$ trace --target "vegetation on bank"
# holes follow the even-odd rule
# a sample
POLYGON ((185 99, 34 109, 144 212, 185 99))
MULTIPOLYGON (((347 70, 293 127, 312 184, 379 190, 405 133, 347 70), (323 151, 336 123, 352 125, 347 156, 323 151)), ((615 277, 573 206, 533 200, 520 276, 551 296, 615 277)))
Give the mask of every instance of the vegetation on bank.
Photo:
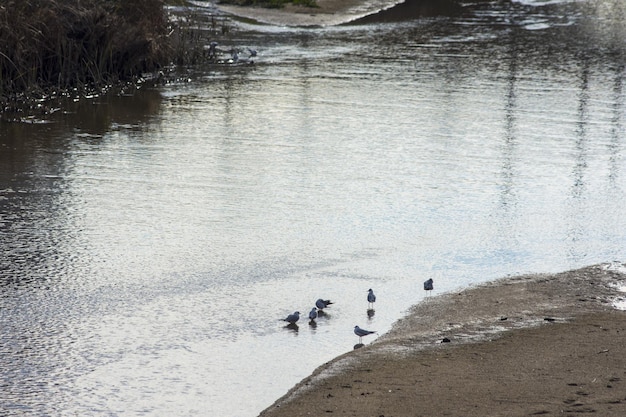
POLYGON ((168 63, 171 51, 168 22, 163 0, 4 0, 0 6, 0 94, 3 104, 16 97, 37 95, 41 91, 54 89, 60 91, 88 86, 97 87, 127 79, 143 72, 153 71, 168 63))
MULTIPOLYGON (((229 28, 223 19, 197 15, 191 10, 171 19, 166 4, 182 6, 188 3, 183 0, 3 0, 0 4, 0 114, 22 104, 71 92, 90 93, 102 91, 111 86, 134 81, 146 74, 154 74, 171 64, 194 65, 206 60, 208 37, 217 33, 227 34, 229 28), (209 31, 198 30, 203 27, 209 31)), ((315 0, 221 0, 227 3, 263 7, 281 7, 288 3, 315 6, 315 0)))

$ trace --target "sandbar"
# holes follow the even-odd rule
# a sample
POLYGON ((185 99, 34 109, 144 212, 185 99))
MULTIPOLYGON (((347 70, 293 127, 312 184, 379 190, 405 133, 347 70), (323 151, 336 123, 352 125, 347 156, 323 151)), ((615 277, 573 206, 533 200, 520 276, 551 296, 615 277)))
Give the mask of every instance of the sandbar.
POLYGON ((602 264, 556 274, 536 274, 507 278, 450 293, 435 295, 414 306, 390 331, 373 342, 324 364, 262 413, 260 417, 339 416, 379 417, 404 416, 578 416, 582 413, 603 416, 626 416, 626 313, 623 309, 626 282, 625 267, 619 264, 602 264))
POLYGON ((395 5, 400 3, 404 0, 373 0, 369 1, 359 0, 317 0, 317 8, 289 4, 282 8, 274 9, 260 7, 238 6, 217 3, 219 9, 231 15, 249 19, 262 23, 280 26, 298 26, 302 27, 323 26, 331 26, 349 22, 395 5))

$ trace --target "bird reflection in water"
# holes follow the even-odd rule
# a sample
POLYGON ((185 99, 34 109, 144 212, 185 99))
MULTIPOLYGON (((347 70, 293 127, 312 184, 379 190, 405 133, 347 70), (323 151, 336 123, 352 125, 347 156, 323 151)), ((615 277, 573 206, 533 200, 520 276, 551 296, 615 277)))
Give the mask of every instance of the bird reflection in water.
POLYGON ((284 328, 292 331, 297 333, 299 330, 299 326, 295 323, 288 323, 284 328))

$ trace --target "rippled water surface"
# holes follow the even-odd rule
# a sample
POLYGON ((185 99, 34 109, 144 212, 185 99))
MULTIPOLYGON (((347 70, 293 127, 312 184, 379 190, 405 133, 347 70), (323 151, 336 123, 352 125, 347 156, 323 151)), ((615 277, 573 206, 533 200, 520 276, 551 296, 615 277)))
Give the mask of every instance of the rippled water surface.
POLYGON ((390 11, 375 22, 308 30, 237 23, 222 44, 258 49, 256 65, 204 68, 190 74, 188 80, 141 90, 131 96, 113 96, 81 101, 33 123, 0 123, 0 414, 10 416, 209 416, 254 416, 325 361, 350 350, 358 340, 351 331, 354 325, 385 332, 410 306, 423 300, 422 281, 434 277, 436 294, 513 274, 558 271, 626 258, 625 81, 626 5, 620 1, 518 1, 468 5, 452 16, 397 20, 390 11), (288 329, 280 319, 297 309, 305 315, 320 296, 336 302, 314 326, 302 318, 297 329, 288 329), (374 316, 367 314, 366 290, 372 287, 378 295, 374 316))

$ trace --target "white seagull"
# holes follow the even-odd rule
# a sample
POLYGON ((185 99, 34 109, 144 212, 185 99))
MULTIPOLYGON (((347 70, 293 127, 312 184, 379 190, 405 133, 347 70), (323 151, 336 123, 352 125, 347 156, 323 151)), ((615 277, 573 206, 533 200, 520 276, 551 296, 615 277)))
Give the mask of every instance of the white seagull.
POLYGON ((361 343, 361 338, 368 335, 375 333, 377 332, 363 329, 361 329, 358 325, 354 327, 354 332, 358 337, 359 335, 359 343, 361 343))

